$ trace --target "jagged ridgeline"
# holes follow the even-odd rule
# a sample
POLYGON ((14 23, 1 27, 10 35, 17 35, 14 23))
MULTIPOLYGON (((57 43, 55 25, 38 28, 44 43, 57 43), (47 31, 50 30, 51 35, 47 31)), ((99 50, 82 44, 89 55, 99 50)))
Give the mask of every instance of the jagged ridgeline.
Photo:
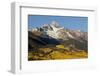
POLYGON ((79 30, 73 30, 66 28, 65 28, 60 25, 59 24, 58 22, 54 21, 53 21, 49 24, 44 24, 43 26, 35 28, 32 28, 32 29, 28 31, 28 53, 29 51, 28 58, 30 60, 43 60, 56 59, 60 59, 75 58, 86 58, 87 56, 88 48, 87 50, 88 45, 88 41, 87 41, 88 39, 87 32, 83 32, 79 30))

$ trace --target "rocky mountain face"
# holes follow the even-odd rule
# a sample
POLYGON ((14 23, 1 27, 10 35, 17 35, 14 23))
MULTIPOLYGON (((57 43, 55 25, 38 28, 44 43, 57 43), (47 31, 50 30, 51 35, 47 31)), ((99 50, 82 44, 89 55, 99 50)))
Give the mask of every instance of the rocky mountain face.
POLYGON ((60 26, 56 21, 53 21, 49 24, 44 24, 43 26, 32 29, 32 32, 39 31, 37 32, 41 32, 45 34, 44 36, 47 35, 53 38, 60 40, 64 40, 73 39, 83 41, 85 41, 83 40, 87 41, 87 32, 82 32, 79 30, 71 30, 60 26))

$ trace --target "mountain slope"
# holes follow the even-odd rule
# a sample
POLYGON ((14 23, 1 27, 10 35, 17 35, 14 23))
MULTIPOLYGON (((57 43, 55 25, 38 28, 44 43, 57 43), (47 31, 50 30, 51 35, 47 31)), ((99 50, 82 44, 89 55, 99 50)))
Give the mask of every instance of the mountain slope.
POLYGON ((64 40, 73 39, 82 41, 86 40, 87 42, 87 32, 83 32, 79 30, 71 30, 60 26, 56 21, 53 21, 49 24, 44 24, 43 26, 36 28, 33 29, 32 32, 37 31, 44 33, 44 34, 56 39, 60 39, 64 40))

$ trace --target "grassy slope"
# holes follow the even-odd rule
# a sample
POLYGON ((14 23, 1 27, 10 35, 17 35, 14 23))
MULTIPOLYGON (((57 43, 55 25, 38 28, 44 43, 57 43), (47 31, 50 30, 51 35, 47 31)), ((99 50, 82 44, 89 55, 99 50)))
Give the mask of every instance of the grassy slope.
POLYGON ((67 48, 62 47, 64 48, 53 47, 49 48, 51 47, 47 48, 39 48, 38 51, 33 52, 35 51, 29 51, 28 56, 28 60, 31 60, 29 61, 34 60, 49 60, 62 59, 70 59, 83 58, 87 58, 88 56, 87 52, 83 51, 85 50, 81 51, 77 50, 79 51, 74 51, 67 49, 69 48, 67 48))

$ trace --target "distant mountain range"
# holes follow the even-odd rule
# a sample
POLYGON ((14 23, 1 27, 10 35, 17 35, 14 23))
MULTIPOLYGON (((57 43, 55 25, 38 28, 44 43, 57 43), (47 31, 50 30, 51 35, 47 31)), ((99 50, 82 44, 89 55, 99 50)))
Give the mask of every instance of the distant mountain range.
POLYGON ((50 45, 64 44, 65 45, 71 45, 71 44, 75 46, 76 48, 84 50, 87 50, 87 45, 88 37, 87 32, 83 32, 79 30, 73 30, 66 28, 65 28, 60 25, 59 24, 58 22, 54 21, 53 21, 49 24, 45 24, 40 27, 34 28, 33 29, 28 31, 29 36, 28 34, 29 42, 29 49, 33 48, 33 47, 50 45))
POLYGON ((87 32, 82 32, 79 30, 71 30, 60 26, 56 21, 52 21, 51 24, 44 24, 44 25, 40 27, 34 28, 32 30, 33 33, 37 31, 40 32, 44 33, 44 35, 47 35, 53 38, 58 39, 66 40, 70 39, 74 39, 82 41, 82 40, 86 40, 87 42, 87 32))

